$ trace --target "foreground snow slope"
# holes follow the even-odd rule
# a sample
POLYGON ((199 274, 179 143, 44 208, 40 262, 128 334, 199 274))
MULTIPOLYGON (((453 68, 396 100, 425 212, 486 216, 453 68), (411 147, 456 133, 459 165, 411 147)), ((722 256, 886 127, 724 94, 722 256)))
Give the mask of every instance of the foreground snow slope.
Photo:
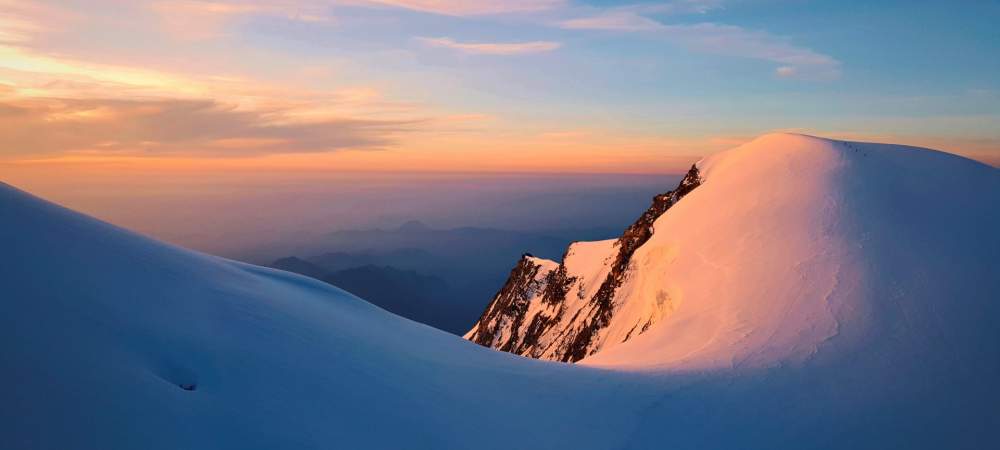
POLYGON ((769 135, 698 164, 705 182, 654 223, 654 236, 634 253, 632 275, 620 286, 638 300, 664 289, 673 301, 672 311, 639 337, 571 365, 532 360, 490 350, 387 313, 328 285, 290 274, 220 259, 162 244, 0 186, 0 358, 0 439, 6 448, 595 448, 989 448, 999 444, 1000 327, 993 326, 1000 312, 998 170, 955 156, 914 148, 838 142, 796 135, 769 135))
POLYGON ((390 314, 325 283, 289 273, 229 261, 162 244, 37 199, 0 184, 0 244, 5 256, 0 263, 0 386, 0 449, 120 449, 469 448, 515 448, 526 441, 549 449, 567 440, 603 449, 619 445, 643 405, 643 392, 629 385, 625 377, 525 359, 484 349, 457 337, 390 314))

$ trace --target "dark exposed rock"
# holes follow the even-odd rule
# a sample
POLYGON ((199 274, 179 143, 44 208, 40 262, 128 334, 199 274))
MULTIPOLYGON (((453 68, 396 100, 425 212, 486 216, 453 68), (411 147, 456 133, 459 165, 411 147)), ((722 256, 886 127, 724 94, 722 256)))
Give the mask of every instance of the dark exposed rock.
POLYGON ((518 338, 531 299, 539 290, 545 288, 537 277, 542 266, 534 262, 530 254, 525 254, 511 272, 506 283, 496 295, 467 338, 482 345, 512 352, 515 348, 519 348, 524 341, 518 338), (499 327, 507 322, 511 323, 511 339, 504 342, 497 342, 499 327))
POLYGON ((516 353, 533 357, 537 357, 544 348, 538 348, 538 339, 550 330, 561 318, 564 311, 563 305, 570 286, 576 279, 568 276, 565 266, 561 264, 556 269, 549 272, 545 279, 545 287, 541 300, 543 304, 557 308, 554 315, 537 314, 533 318, 523 337, 521 344, 516 353))
MULTIPOLYGON (((697 166, 692 166, 675 190, 654 197, 652 205, 615 241, 616 253, 606 276, 595 295, 589 301, 589 307, 577 310, 566 326, 555 329, 561 322, 565 311, 566 297, 576 279, 568 274, 564 262, 540 275, 542 265, 526 254, 512 271, 506 283, 496 295, 467 338, 482 345, 531 357, 539 357, 545 353, 547 358, 570 362, 575 362, 597 351, 596 340, 600 331, 609 325, 616 309, 615 294, 625 279, 628 266, 635 251, 648 241, 653 233, 653 223, 682 198, 702 183, 697 166), (525 323, 532 299, 537 298, 541 288, 540 303, 544 310, 533 315, 526 326, 525 323), (541 343, 541 338, 550 334, 545 344, 541 343), (549 350, 552 345, 557 349, 553 352, 549 350)), ((638 332, 634 328, 626 335, 625 340, 646 331, 653 323, 648 320, 638 332)))
POLYGON ((611 319, 614 307, 613 300, 616 292, 624 280, 625 271, 635 251, 650 239, 653 233, 653 223, 680 199, 700 185, 701 181, 698 168, 694 164, 675 190, 654 197, 652 205, 626 230, 616 243, 619 250, 608 275, 595 296, 590 300, 595 306, 595 311, 573 341, 562 361, 575 362, 589 355, 595 350, 590 345, 597 332, 607 326, 611 319))

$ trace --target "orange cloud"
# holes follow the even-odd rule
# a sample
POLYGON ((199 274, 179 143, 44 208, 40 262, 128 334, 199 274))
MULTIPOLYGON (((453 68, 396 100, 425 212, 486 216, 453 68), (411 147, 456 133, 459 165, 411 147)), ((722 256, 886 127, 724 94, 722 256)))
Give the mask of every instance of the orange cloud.
POLYGON ((224 33, 224 27, 237 17, 265 11, 263 6, 250 3, 236 4, 202 1, 183 0, 155 1, 149 7, 160 16, 165 31, 175 37, 191 40, 200 40, 218 37, 224 33))
MULTIPOLYGON (((93 159, 108 156, 235 157, 340 151, 347 149, 383 149, 397 142, 400 136, 422 129, 441 129, 471 122, 477 115, 435 112, 417 104, 387 100, 379 88, 361 85, 329 86, 329 81, 320 84, 273 81, 264 82, 243 76, 226 74, 169 72, 155 69, 93 62, 45 53, 29 45, 0 45, 0 145, 0 160, 48 159, 76 155, 93 159)), ((259 12, 263 2, 241 5, 186 1, 170 3, 190 12, 223 16, 259 12)), ((316 65, 302 72, 301 77, 316 77, 316 65)), ((319 76, 330 79, 334 76, 324 67, 319 76)), ((17 13, 35 11, 22 8, 17 13)))
POLYGON ((230 1, 180 0, 163 0, 151 3, 150 8, 160 16, 165 30, 174 37, 191 40, 201 40, 215 38, 225 34, 225 28, 235 20, 252 15, 264 15, 285 17, 289 19, 305 22, 331 22, 332 18, 326 13, 327 6, 322 2, 287 2, 270 0, 230 1))
POLYGON ((394 136, 411 129, 418 121, 330 118, 314 121, 295 121, 286 119, 281 110, 241 110, 231 106, 207 100, 31 99, 26 100, 0 102, 0 135, 5 136, 0 146, 0 154, 9 157, 39 156, 67 153, 153 155, 244 156, 279 153, 321 152, 349 149, 382 148, 394 141, 394 136))
POLYGON ((35 37, 50 30, 65 28, 75 19, 74 15, 63 9, 52 5, 33 2, 26 0, 0 0, 0 45, 7 44, 23 44, 29 42, 35 37))

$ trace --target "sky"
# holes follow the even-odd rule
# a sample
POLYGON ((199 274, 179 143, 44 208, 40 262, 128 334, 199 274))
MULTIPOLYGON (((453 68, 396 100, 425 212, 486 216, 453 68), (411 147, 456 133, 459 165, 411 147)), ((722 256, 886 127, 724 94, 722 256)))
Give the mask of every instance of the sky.
MULTIPOLYGON (((342 175, 373 173, 436 174, 448 186, 447 174, 678 174, 703 155, 738 145, 769 131, 796 131, 829 137, 911 144, 949 151, 1000 165, 1000 1, 675 0, 671 1, 481 0, 157 0, 56 1, 0 0, 0 180, 87 212, 144 230, 165 212, 155 211, 150 192, 196 200, 223 193, 238 203, 246 195, 304 180, 348 180, 383 187, 385 177, 342 175)), ((227 202, 199 204, 209 215, 227 202)))
POLYGON ((922 1, 686 0, 641 2, 546 0, 459 0, 62 1, 0 0, 0 159, 5 164, 98 164, 111 160, 161 167, 245 166, 353 170, 607 172, 678 172, 699 156, 738 144, 767 131, 785 130, 931 146, 993 162, 1000 160, 1000 37, 995 26, 1000 17, 1000 1, 922 1))

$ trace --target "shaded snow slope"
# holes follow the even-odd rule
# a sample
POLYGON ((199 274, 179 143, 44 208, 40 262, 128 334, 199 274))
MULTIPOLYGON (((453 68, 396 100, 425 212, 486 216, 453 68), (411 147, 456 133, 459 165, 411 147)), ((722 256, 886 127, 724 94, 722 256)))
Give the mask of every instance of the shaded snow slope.
POLYGON ((233 262, 165 245, 34 198, 0 184, 0 308, 0 386, 0 447, 7 449, 123 449, 470 448, 517 448, 525 439, 547 449, 569 441, 608 449, 620 444, 643 406, 642 394, 620 380, 606 385, 609 375, 597 370, 582 371, 494 352, 432 328, 390 314, 325 283, 290 273, 233 262), (601 415, 608 408, 628 414, 601 415))
POLYGON ((491 350, 390 314, 329 285, 287 273, 233 262, 165 245, 0 186, 0 360, 0 439, 6 448, 158 449, 349 448, 581 448, 991 448, 999 444, 1000 366, 1000 276, 998 272, 1000 176, 997 170, 953 155, 906 147, 839 142, 794 135, 770 135, 700 162, 704 183, 655 222, 653 236, 636 251, 620 290, 632 299, 618 315, 647 307, 664 290, 673 309, 643 335, 571 365, 533 360, 491 350))

